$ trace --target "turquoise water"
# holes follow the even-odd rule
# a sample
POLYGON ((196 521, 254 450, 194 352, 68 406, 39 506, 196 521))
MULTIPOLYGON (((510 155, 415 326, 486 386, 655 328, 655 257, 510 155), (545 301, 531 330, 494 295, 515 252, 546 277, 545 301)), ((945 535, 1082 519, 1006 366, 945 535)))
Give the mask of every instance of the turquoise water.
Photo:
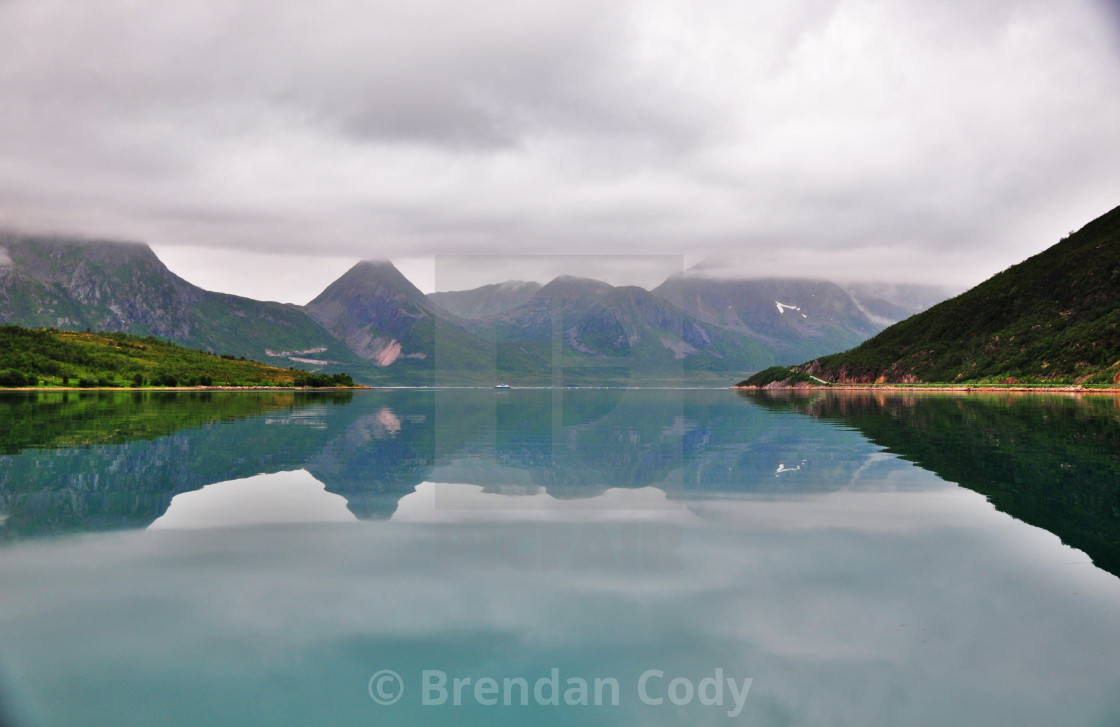
POLYGON ((0 397, 0 712, 14 725, 594 724, 613 725, 1110 725, 1120 722, 1120 497, 1120 415, 1113 400, 1042 397, 881 396, 745 397, 726 391, 447 391, 300 396, 288 394, 43 395, 0 397))

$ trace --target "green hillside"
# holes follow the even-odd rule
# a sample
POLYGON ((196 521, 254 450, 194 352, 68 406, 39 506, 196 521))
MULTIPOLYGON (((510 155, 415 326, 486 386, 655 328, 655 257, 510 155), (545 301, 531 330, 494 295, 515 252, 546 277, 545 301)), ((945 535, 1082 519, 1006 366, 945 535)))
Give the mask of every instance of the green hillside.
POLYGON ((169 340, 188 347, 318 371, 352 370, 364 363, 298 307, 203 290, 172 273, 146 244, 52 238, 0 232, 0 259, 7 258, 9 262, 0 265, 0 323, 33 328, 117 331, 169 340))
POLYGON ((820 358, 797 368, 828 381, 855 383, 989 382, 1026 383, 1120 383, 1120 208, 1116 208, 1043 252, 996 275, 975 288, 890 327, 854 349, 820 358))
POLYGON ((793 386, 800 384, 815 386, 822 383, 811 376, 799 370, 795 367, 773 366, 756 373, 735 385, 737 387, 745 387, 764 388, 771 385, 782 388, 793 386))
POLYGON ((353 382, 346 374, 326 375, 273 367, 229 355, 217 355, 186 348, 151 337, 142 337, 128 334, 61 331, 53 329, 27 329, 15 326, 0 326, 0 387, 16 387, 41 385, 94 387, 227 385, 232 386, 350 386, 353 382))

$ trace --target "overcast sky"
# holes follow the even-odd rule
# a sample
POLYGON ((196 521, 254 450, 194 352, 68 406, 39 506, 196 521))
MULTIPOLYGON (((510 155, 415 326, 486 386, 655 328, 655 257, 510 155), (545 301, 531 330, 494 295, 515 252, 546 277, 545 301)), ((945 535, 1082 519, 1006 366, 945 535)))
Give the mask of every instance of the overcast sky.
POLYGON ((1120 203, 1120 17, 1114 0, 950 0, 506 1, 194 0, 187 2, 0 0, 0 226, 148 241, 175 271, 203 287, 303 304, 359 258, 393 258, 424 286, 457 287, 450 277, 432 269, 431 255, 483 254, 478 269, 517 274, 492 262, 501 254, 664 255, 723 274, 804 276, 971 285, 1043 248, 1120 203))

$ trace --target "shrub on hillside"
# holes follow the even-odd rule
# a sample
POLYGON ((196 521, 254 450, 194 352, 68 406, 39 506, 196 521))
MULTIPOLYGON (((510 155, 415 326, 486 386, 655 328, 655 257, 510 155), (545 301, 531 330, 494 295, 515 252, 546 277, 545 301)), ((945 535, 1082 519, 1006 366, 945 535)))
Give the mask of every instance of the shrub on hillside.
POLYGON ((349 375, 342 373, 332 375, 308 372, 295 375, 293 383, 297 387, 327 387, 354 386, 353 379, 349 375))
POLYGON ((38 380, 33 376, 29 376, 19 371, 13 370, 0 371, 0 386, 9 387, 14 387, 35 386, 38 380))

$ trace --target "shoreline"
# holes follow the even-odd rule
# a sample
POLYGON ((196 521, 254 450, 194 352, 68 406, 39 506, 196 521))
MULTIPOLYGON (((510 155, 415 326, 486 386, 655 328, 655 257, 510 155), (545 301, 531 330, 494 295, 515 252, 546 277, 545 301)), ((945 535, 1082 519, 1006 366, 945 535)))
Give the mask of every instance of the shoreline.
POLYGON ((304 387, 282 386, 226 386, 157 387, 148 386, 140 387, 79 387, 65 386, 5 387, 0 387, 0 392, 29 392, 50 391, 75 392, 96 391, 135 392, 145 391, 164 392, 197 391, 279 391, 302 392, 369 390, 374 387, 360 385, 341 387, 304 387))
POLYGON ((943 385, 929 384, 887 384, 842 384, 818 385, 796 384, 792 385, 734 386, 729 388, 741 391, 779 391, 783 392, 798 391, 870 391, 915 392, 978 393, 1045 393, 1090 394, 1120 394, 1120 386, 1108 385, 1085 387, 1079 384, 1044 386, 1037 386, 1014 384, 987 384, 965 385, 947 384, 943 385))
MULTIPOLYGON (((1087 387, 1077 384, 1067 385, 1037 386, 1013 384, 946 385, 924 384, 853 384, 809 385, 803 384, 783 385, 708 387, 561 387, 567 390, 591 389, 654 390, 719 390, 797 392, 843 391, 930 392, 961 393, 1054 393, 1079 394, 1120 394, 1120 385, 1107 385, 1087 387)), ((374 386, 357 385, 346 387, 239 386, 222 386, 161 387, 80 387, 68 386, 0 387, 0 392, 77 392, 100 391, 125 392, 260 391, 317 392, 344 391, 461 389, 466 390, 484 390, 492 388, 488 386, 374 386)), ((548 390, 554 387, 542 386, 513 387, 522 390, 548 390)))

